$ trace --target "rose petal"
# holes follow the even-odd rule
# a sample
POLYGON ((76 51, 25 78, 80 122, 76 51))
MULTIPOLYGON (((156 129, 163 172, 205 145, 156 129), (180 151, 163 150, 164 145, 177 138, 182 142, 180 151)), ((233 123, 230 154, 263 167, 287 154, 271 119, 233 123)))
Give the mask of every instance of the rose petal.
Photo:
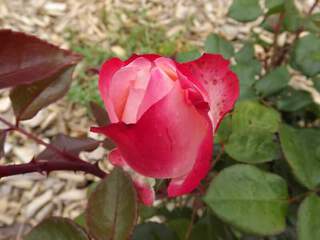
POLYGON ((119 149, 117 148, 113 149, 108 155, 108 159, 113 166, 116 166, 124 168, 127 167, 127 164, 123 158, 119 149))
MULTIPOLYGON (((144 204, 148 206, 152 205, 155 199, 155 193, 153 188, 149 184, 145 182, 140 179, 135 175, 130 174, 132 178, 135 187, 140 201, 144 204)), ((108 160, 112 163, 112 165, 123 168, 124 170, 129 172, 129 174, 131 170, 130 168, 125 161, 125 160, 122 156, 120 151, 117 147, 110 152, 108 156, 108 160)))
POLYGON ((128 125, 121 123, 112 124, 106 127, 100 128, 92 128, 93 131, 103 133, 115 141, 129 166, 142 175, 157 178, 175 178, 185 175, 190 172, 198 156, 199 149, 207 135, 208 129, 211 129, 211 125, 207 120, 206 115, 199 113, 197 109, 185 101, 184 93, 181 89, 179 82, 175 82, 175 85, 169 94, 151 107, 141 118, 136 124, 128 125))
POLYGON ((137 192, 139 199, 143 204, 148 206, 152 206, 155 199, 155 194, 154 190, 151 186, 144 182, 140 181, 136 179, 133 179, 133 182, 137 192))
POLYGON ((193 167, 191 171, 186 175, 182 177, 172 179, 167 189, 169 197, 173 197, 182 195, 190 192, 194 190, 198 186, 200 182, 208 173, 211 167, 211 162, 213 147, 213 142, 212 129, 210 128, 198 151, 198 155, 193 167))
POLYGON ((108 90, 110 86, 111 78, 113 77, 114 73, 118 71, 124 64, 120 59, 116 58, 112 58, 112 59, 106 61, 102 66, 99 76, 99 87, 100 93, 105 105, 107 111, 111 122, 118 122, 119 120, 115 111, 113 104, 108 96, 108 90))
POLYGON ((203 54, 201 57, 191 62, 183 63, 179 69, 184 75, 198 87, 204 96, 205 99, 207 99, 210 107, 210 113, 214 131, 216 130, 220 122, 225 114, 231 111, 239 95, 239 82, 237 77, 229 68, 229 61, 225 60, 221 55, 209 54, 203 54), (204 87, 204 88, 199 85, 200 82, 204 87), (199 83, 195 82, 198 81, 199 83))
POLYGON ((153 105, 164 97, 169 94, 169 93, 172 89, 174 85, 173 81, 166 75, 163 73, 157 68, 153 68, 151 72, 151 76, 150 81, 143 100, 140 106, 138 114, 138 119, 140 119, 143 114, 153 105))

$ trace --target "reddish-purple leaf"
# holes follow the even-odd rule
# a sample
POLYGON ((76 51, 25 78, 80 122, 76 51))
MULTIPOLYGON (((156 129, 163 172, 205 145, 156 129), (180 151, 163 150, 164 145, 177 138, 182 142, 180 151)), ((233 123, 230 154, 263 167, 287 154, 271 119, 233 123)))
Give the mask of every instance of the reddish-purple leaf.
MULTIPOLYGON (((98 104, 92 101, 91 100, 90 105, 91 111, 99 127, 100 126, 105 126, 111 123, 107 113, 105 109, 98 104)), ((103 142, 104 149, 105 148, 110 150, 114 148, 115 148, 115 144, 108 138, 106 138, 103 142)))
POLYGON ((36 115, 38 111, 52 103, 63 97, 68 90, 70 86, 72 79, 72 73, 74 67, 66 67, 59 72, 47 78, 37 82, 30 84, 22 85, 15 87, 11 90, 10 97, 15 114, 17 118, 17 121, 30 119, 36 115))
POLYGON ((107 113, 105 109, 98 104, 92 101, 91 100, 90 105, 91 111, 96 121, 99 126, 105 126, 111 123, 110 122, 110 121, 107 113))
POLYGON ((9 30, 0 30, 0 89, 3 88, 15 86, 23 84, 28 84, 50 78, 60 72, 64 72, 68 67, 72 67, 81 60, 81 56, 66 50, 61 49, 53 45, 34 36, 32 36, 22 33, 9 30))
POLYGON ((44 160, 53 161, 60 160, 58 161, 64 160, 71 161, 76 159, 81 151, 85 151, 89 152, 94 150, 99 146, 100 142, 90 138, 74 138, 61 134, 56 135, 51 142, 51 143, 55 148, 59 150, 60 153, 49 148, 47 148, 43 151, 36 157, 35 161, 40 160, 44 160), (73 159, 69 157, 71 156, 75 157, 77 157, 73 159), (61 152, 63 156, 65 153, 65 157, 61 156, 61 152))
POLYGON ((1 159, 4 155, 4 146, 6 138, 6 131, 2 130, 0 130, 0 157, 1 159))

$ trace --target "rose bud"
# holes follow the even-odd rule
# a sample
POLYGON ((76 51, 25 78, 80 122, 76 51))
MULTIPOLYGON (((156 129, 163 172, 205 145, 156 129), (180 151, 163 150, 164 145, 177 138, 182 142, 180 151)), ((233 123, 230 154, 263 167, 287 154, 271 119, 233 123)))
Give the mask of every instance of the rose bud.
POLYGON ((179 63, 169 58, 151 54, 145 55, 134 55, 126 61, 115 58, 108 60, 103 64, 99 78, 99 89, 111 122, 107 127, 92 128, 92 131, 104 134, 113 140, 117 146, 109 155, 109 160, 113 165, 122 167, 134 173, 133 178, 140 200, 149 206, 155 198, 153 189, 143 177, 159 179, 171 179, 167 190, 169 198, 189 193, 195 189, 210 170, 213 147, 213 136, 225 114, 231 111, 239 95, 239 85, 237 77, 229 68, 229 62, 219 55, 211 54, 204 54, 199 59, 185 63, 179 63))

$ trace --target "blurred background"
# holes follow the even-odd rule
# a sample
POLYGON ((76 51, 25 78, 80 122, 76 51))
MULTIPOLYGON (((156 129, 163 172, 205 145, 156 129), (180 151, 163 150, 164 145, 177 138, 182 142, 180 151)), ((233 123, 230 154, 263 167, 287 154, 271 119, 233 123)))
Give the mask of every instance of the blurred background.
MULTIPOLYGON (((113 56, 126 58, 133 53, 153 52, 168 56, 174 56, 179 52, 186 52, 203 47, 204 41, 209 34, 217 33, 234 44, 235 49, 239 49, 242 41, 249 38, 253 32, 257 34, 266 42, 272 42, 273 34, 262 29, 258 26, 261 19, 246 24, 240 23, 226 17, 231 1, 226 0, 84 0, 0 0, 0 27, 24 32, 35 35, 61 47, 70 49, 83 55, 85 59, 75 71, 75 80, 68 94, 63 99, 43 110, 34 119, 23 122, 23 126, 46 140, 57 133, 61 132, 75 137, 79 137, 88 135, 97 138, 89 132, 89 127, 94 124, 88 108, 88 102, 93 101, 100 101, 97 89, 97 77, 86 70, 92 67, 97 68, 106 59, 113 56)), ((0 179, 0 239, 6 239, 11 236, 19 236, 48 215, 60 216, 74 218, 81 213, 86 203, 87 185, 94 181, 94 177, 68 172, 51 173, 48 178, 37 173, 0 179)), ((8 158, 11 163, 26 163, 37 153, 42 150, 39 146, 19 135, 11 136, 5 147, 7 154, 7 159, 0 159, 0 164, 7 164, 8 158)), ((12 120, 13 116, 7 91, 3 89, 0 93, 0 114, 12 120)), ((83 157, 90 160, 100 160, 105 158, 106 150, 99 148, 83 157)), ((297 0, 296 5, 303 12, 307 12, 315 0, 297 0)), ((255 46, 255 52, 259 58, 263 58, 265 53, 262 47, 255 46)), ((298 78, 297 85, 312 92, 306 83, 298 78)), ((319 96, 315 92, 314 100, 320 102, 319 96)))

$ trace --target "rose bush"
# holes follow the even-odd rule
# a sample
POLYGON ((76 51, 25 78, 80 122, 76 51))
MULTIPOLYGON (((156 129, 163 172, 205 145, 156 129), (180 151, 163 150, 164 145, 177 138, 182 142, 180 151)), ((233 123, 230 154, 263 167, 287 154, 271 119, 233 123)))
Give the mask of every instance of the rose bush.
POLYGON ((171 179, 167 191, 169 197, 179 196, 193 191, 210 170, 213 147, 213 135, 222 119, 233 107, 239 95, 239 85, 237 77, 229 68, 229 62, 219 55, 213 54, 206 54, 194 61, 183 63, 179 63, 169 58, 151 54, 145 55, 135 55, 125 61, 115 58, 108 60, 103 64, 99 78, 99 89, 111 122, 110 125, 92 128, 92 131, 104 134, 113 140, 117 146, 109 155, 109 160, 113 165, 132 170, 138 174, 134 174, 134 181, 141 201, 148 205, 154 201, 154 192, 151 186, 142 180, 141 176, 159 179, 171 179))

